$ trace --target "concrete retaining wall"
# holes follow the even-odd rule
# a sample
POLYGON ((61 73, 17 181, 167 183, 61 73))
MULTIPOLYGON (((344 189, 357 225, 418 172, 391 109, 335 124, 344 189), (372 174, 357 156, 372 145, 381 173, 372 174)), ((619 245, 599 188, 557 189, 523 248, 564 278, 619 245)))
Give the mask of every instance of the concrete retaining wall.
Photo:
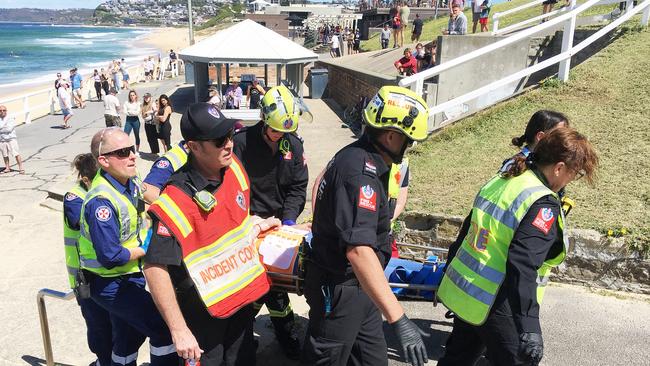
MULTIPOLYGON (((567 258, 563 265, 555 271, 552 277, 553 281, 576 283, 616 290, 629 291, 639 293, 650 294, 650 260, 641 258, 635 253, 629 251, 623 238, 610 238, 594 230, 573 229, 568 232, 570 244, 567 258)), ((397 241, 446 248, 455 240, 464 217, 410 212, 401 215, 398 222, 397 241)))

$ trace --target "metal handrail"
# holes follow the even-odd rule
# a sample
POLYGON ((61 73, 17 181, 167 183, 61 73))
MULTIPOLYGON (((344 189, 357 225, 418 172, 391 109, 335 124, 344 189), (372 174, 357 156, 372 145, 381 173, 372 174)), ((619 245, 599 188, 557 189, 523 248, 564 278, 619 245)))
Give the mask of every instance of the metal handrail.
POLYGON ((492 33, 494 35, 498 35, 510 33, 527 25, 533 23, 552 17, 558 14, 564 13, 572 9, 571 6, 562 6, 560 8, 544 14, 527 19, 515 24, 513 24, 504 28, 498 29, 498 27, 495 23, 492 33))
POLYGON ((500 18, 535 6, 542 4, 545 0, 534 0, 536 1, 529 2, 517 7, 506 10, 502 12, 498 12, 494 13, 492 17, 493 23, 493 32, 496 32, 498 30, 499 22, 500 18))
POLYGON ((558 78, 563 81, 568 80, 571 57, 610 31, 641 11, 645 10, 641 20, 642 25, 647 26, 650 15, 650 0, 645 1, 633 7, 630 0, 625 14, 601 29, 577 45, 573 45, 573 40, 576 24, 576 19, 579 14, 602 1, 600 0, 590 0, 575 8, 575 0, 572 1, 573 10, 537 26, 521 31, 487 46, 483 47, 424 71, 400 80, 399 86, 409 86, 417 93, 421 95, 425 80, 455 67, 512 44, 545 30, 563 23, 564 29, 561 53, 558 55, 480 88, 433 107, 429 108, 429 115, 432 116, 443 111, 448 108, 470 100, 505 85, 518 80, 535 72, 558 63, 560 64, 558 78))
POLYGON ((74 291, 62 292, 45 288, 37 292, 37 304, 39 315, 41 331, 45 355, 46 366, 55 366, 52 349, 48 318, 47 317, 47 312, 44 297, 50 297, 62 300, 70 300, 75 298, 74 291))

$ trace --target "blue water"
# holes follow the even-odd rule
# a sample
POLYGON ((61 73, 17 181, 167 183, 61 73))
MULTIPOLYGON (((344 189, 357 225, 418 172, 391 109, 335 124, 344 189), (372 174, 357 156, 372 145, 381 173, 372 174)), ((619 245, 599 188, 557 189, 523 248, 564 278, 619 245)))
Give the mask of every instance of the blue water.
POLYGON ((0 87, 14 84, 22 86, 55 79, 56 72, 60 72, 67 78, 69 69, 76 67, 85 74, 96 68, 107 67, 109 61, 120 58, 125 58, 129 67, 141 63, 142 56, 156 53, 155 50, 135 46, 133 41, 149 32, 145 29, 53 25, 22 23, 0 23, 0 87))

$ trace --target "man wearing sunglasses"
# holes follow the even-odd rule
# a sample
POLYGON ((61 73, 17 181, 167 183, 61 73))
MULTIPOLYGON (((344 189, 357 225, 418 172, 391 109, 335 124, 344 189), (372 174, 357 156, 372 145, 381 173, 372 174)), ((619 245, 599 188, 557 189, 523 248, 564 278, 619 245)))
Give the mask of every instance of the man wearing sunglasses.
POLYGON ((150 248, 145 258, 145 272, 152 295, 170 330, 178 355, 187 360, 200 360, 202 366, 225 365, 255 365, 252 331, 254 314, 252 303, 269 291, 270 285, 265 270, 260 261, 253 240, 258 234, 280 224, 278 219, 263 220, 249 215, 250 184, 246 172, 233 153, 233 137, 236 120, 228 119, 214 106, 208 103, 196 103, 189 106, 181 118, 180 129, 189 152, 187 163, 173 173, 157 200, 151 205, 148 212, 152 220, 152 235, 150 248))
MULTIPOLYGON (((254 126, 240 130, 234 137, 234 153, 240 160, 251 178, 251 213, 264 218, 276 217, 281 219, 284 225, 295 225, 298 217, 304 208, 306 200, 306 190, 308 183, 308 173, 302 141, 295 133, 302 113, 300 107, 289 90, 282 85, 270 89, 263 97, 260 103, 262 120, 254 126)), ((291 359, 298 359, 300 355, 300 343, 294 331, 294 316, 287 292, 272 291, 254 304, 257 311, 265 304, 268 308, 277 338, 286 356, 291 359)))
POLYGON ((150 365, 178 366, 178 360, 170 333, 145 286, 145 280, 141 270, 141 260, 147 249, 147 226, 141 189, 137 180, 135 149, 127 135, 118 128, 105 128, 94 135, 91 142, 91 153, 97 161, 99 168, 86 195, 81 211, 79 251, 83 280, 90 288, 90 298, 110 314, 115 339, 112 357, 113 363, 119 365, 135 365, 139 348, 146 338, 150 338, 150 365))
POLYGON ((387 365, 387 347, 383 332, 382 315, 396 334, 407 362, 420 366, 428 360, 422 337, 424 333, 407 317, 384 277, 383 270, 391 255, 389 236, 392 213, 390 208, 388 192, 391 164, 401 163, 407 147, 415 141, 424 141, 428 136, 428 109, 423 99, 409 89, 393 86, 383 86, 363 111, 363 118, 366 124, 362 137, 338 152, 329 163, 318 184, 313 217, 311 251, 307 262, 304 293, 310 307, 308 332, 303 350, 303 363, 310 364, 345 365, 387 365))

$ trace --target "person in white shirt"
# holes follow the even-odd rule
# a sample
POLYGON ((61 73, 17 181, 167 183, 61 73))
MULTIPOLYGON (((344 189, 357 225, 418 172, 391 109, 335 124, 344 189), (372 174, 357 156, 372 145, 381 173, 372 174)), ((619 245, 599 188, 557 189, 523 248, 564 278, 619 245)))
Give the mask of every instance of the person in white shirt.
POLYGON ((8 173, 11 172, 9 157, 10 153, 14 156, 18 165, 20 175, 21 174, 25 174, 20 154, 15 131, 15 123, 14 119, 7 116, 7 109, 5 105, 0 105, 0 150, 2 153, 5 165, 4 170, 0 171, 0 174, 8 173))
POLYGON ((118 99, 115 95, 117 94, 117 90, 113 87, 109 90, 109 94, 105 96, 104 101, 104 111, 105 123, 107 127, 114 127, 112 126, 122 127, 122 125, 119 112, 121 111, 120 103, 118 99))
POLYGON ((340 35, 336 34, 332 37, 331 44, 331 51, 332 57, 339 57, 341 56, 340 49, 340 43, 339 36, 340 35))
POLYGON ((138 101, 138 96, 135 90, 131 90, 128 95, 128 99, 124 105, 124 111, 126 115, 126 118, 124 126, 124 131, 128 136, 133 130, 135 138, 135 155, 139 158, 140 137, 139 133, 140 129, 140 123, 139 116, 141 112, 141 107, 138 101))
POLYGON ((74 114, 72 110, 72 97, 70 89, 70 83, 66 80, 61 80, 59 84, 58 92, 57 92, 62 114, 63 114, 63 124, 61 127, 62 129, 66 129, 70 128, 69 121, 74 114))
POLYGON ((209 103, 220 109, 221 109, 221 97, 220 97, 216 87, 212 86, 208 89, 209 100, 206 102, 209 103))

